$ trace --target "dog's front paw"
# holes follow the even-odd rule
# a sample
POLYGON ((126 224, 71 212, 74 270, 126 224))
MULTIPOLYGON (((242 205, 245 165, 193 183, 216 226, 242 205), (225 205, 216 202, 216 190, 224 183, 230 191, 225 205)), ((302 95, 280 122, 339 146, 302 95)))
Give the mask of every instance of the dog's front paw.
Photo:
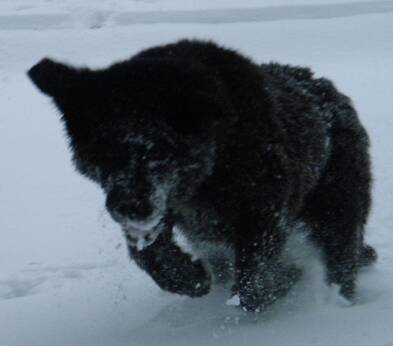
POLYGON ((170 292, 193 297, 199 297, 207 294, 210 290, 212 279, 210 274, 205 268, 201 260, 193 262, 190 259, 188 263, 183 263, 179 266, 160 266, 150 272, 151 275, 158 285, 163 289, 170 292))
POLYGON ((263 287, 261 283, 261 279, 253 275, 249 275, 247 279, 242 280, 239 284, 237 288, 240 302, 240 307, 245 311, 254 312, 258 312, 263 311, 277 299, 277 298, 273 291, 267 287, 263 287))
POLYGON ((289 267, 277 269, 272 272, 271 271, 267 271, 260 273, 249 273, 243 276, 234 288, 238 293, 240 300, 240 305, 245 311, 258 312, 266 310, 266 308, 277 300, 285 296, 295 283, 300 279, 302 272, 299 268, 292 266, 289 267))
MULTIPOLYGON (((129 251, 131 256, 140 267, 148 273, 161 289, 174 293, 195 297, 203 296, 209 292, 212 281, 211 275, 201 260, 193 261, 191 255, 182 251, 178 245, 173 242, 171 232, 164 232, 160 228, 158 234, 151 244, 139 247, 137 243, 129 243, 129 251)), ((128 241, 131 234, 127 234, 128 241)))

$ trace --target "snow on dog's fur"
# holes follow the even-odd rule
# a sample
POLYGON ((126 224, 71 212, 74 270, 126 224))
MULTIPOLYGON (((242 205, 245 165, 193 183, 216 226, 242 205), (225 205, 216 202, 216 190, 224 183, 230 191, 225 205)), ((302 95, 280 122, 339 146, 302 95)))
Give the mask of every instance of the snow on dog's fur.
POLYGON ((79 172, 101 185, 106 194, 106 206, 113 219, 121 225, 127 238, 131 257, 165 290, 194 297, 208 293, 212 282, 211 266, 206 264, 213 256, 202 249, 227 248, 233 256, 233 293, 238 295, 243 308, 254 311, 264 308, 287 293, 302 273, 284 254, 285 244, 299 222, 308 224, 310 240, 321 248, 326 265, 327 281, 339 285, 344 296, 351 300, 354 296, 358 267, 374 260, 376 255, 373 249, 363 243, 364 228, 370 207, 370 188, 371 178, 367 136, 349 99, 335 89, 332 83, 325 79, 315 79, 309 69, 276 64, 258 65, 234 51, 206 42, 184 40, 173 44, 148 49, 125 61, 100 70, 72 67, 46 58, 29 70, 29 75, 41 91, 52 97, 61 113, 69 137, 75 164, 79 172), (176 225, 201 258, 196 259, 175 242, 172 231, 176 225))

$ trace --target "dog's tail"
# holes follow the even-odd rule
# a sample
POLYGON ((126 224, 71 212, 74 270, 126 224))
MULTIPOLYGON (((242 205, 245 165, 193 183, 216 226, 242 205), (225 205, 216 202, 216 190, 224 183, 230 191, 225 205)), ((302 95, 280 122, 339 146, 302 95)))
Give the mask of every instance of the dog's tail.
POLYGON ((368 266, 376 262, 378 257, 376 250, 373 247, 369 245, 364 245, 361 251, 359 258, 359 267, 363 267, 368 266))

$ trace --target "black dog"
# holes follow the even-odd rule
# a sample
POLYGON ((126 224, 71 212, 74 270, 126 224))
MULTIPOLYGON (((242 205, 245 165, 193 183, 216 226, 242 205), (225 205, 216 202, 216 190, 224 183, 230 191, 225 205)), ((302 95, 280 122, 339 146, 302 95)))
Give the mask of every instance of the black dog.
POLYGON ((196 261, 173 240, 172 231, 176 225, 196 248, 202 249, 213 245, 230 248, 234 256, 234 294, 238 294, 242 308, 249 310, 262 309, 286 293, 298 278, 300 271, 284 259, 283 248, 296 223, 303 222, 311 228, 310 238, 322 248, 327 269, 327 282, 340 285, 342 296, 353 299, 358 268, 376 260, 375 250, 363 242, 364 229, 370 206, 370 161, 368 153, 368 137, 358 118, 349 98, 338 92, 329 80, 315 79, 309 69, 276 64, 258 65, 234 51, 206 42, 184 40, 176 43, 145 50, 128 60, 101 70, 71 67, 45 58, 27 73, 41 91, 51 96, 62 113, 74 156, 74 162, 79 172, 101 185, 107 195, 106 206, 113 219, 120 223, 127 239, 132 258, 165 290, 194 297, 209 293, 212 277, 203 254, 196 261))

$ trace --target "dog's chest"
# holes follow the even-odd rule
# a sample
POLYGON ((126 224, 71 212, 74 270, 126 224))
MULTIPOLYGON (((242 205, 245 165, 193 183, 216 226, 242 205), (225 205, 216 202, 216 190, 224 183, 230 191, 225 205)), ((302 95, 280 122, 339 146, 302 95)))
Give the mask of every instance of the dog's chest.
POLYGON ((183 205, 178 211, 178 220, 177 224, 189 241, 193 243, 207 242, 210 243, 225 243, 229 241, 232 233, 230 227, 226 221, 216 213, 214 206, 193 204, 183 205))

